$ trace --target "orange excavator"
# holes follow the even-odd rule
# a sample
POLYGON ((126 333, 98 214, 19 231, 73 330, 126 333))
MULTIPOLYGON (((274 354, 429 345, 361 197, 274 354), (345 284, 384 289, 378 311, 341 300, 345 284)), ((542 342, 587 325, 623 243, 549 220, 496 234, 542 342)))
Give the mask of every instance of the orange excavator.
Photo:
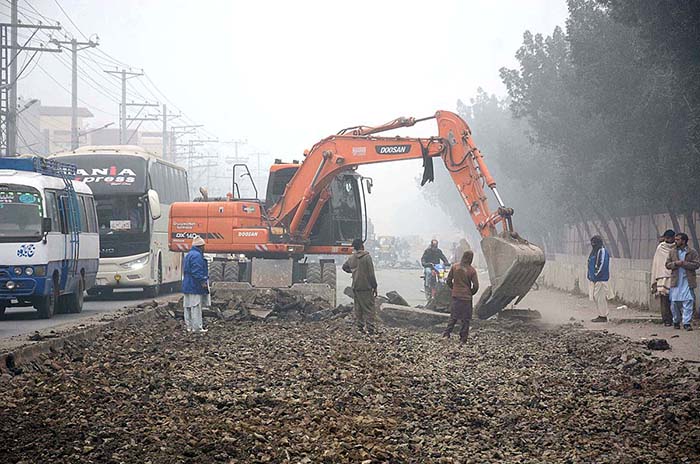
MULTIPOLYGON (((522 238, 514 231, 512 220, 513 210, 505 206, 496 188, 496 184, 472 138, 471 130, 464 120, 452 112, 438 111, 432 116, 420 119, 402 117, 380 126, 362 126, 350 127, 320 141, 307 151, 304 161, 284 164, 277 160, 271 167, 265 200, 258 199, 256 188, 254 197, 244 198, 240 195, 242 178, 252 180, 246 165, 233 165, 233 192, 226 197, 172 204, 170 212, 169 243, 172 251, 187 251, 195 233, 206 241, 205 252, 235 258, 242 255, 253 260, 251 272, 255 273, 255 261, 289 260, 293 281, 304 281, 303 255, 351 254, 351 241, 366 232, 365 188, 371 193, 372 180, 356 173, 358 166, 412 159, 422 159, 424 170, 422 184, 433 180, 433 158, 441 157, 482 239, 481 244, 488 268, 491 285, 483 293, 476 307, 478 317, 485 319, 499 312, 515 299, 515 304, 526 295, 542 270, 545 260, 543 251, 522 238), (411 126, 430 119, 437 121, 439 135, 425 138, 376 135, 383 132, 411 126), (489 206, 484 186, 490 187, 498 204, 494 212, 489 206)), ((236 266, 232 280, 256 280, 236 266)), ((271 267, 260 265, 268 273, 271 267)))

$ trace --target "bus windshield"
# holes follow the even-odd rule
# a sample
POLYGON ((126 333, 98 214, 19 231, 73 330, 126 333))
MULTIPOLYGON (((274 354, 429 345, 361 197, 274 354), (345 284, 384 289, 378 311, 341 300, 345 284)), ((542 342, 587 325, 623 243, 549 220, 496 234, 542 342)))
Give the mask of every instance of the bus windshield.
POLYGON ((30 187, 22 186, 2 185, 0 189, 0 241, 32 240, 37 241, 42 237, 41 225, 43 213, 41 196, 38 191, 30 187))
POLYGON ((148 221, 146 219, 146 201, 142 196, 136 195, 129 196, 107 197, 97 197, 97 210, 99 229, 100 235, 122 235, 131 236, 147 232, 148 221))

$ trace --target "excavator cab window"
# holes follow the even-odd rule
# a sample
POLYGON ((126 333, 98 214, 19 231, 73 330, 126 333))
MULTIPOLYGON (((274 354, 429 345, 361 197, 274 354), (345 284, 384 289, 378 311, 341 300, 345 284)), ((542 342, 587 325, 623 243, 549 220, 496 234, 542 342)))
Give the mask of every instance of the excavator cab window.
POLYGON ((268 208, 275 204, 280 197, 284 192, 287 185, 299 168, 299 164, 295 166, 285 167, 271 170, 268 181, 265 202, 266 207, 268 208))
POLYGON ((324 206, 318 219, 311 233, 310 240, 312 245, 323 246, 330 246, 350 242, 354 239, 362 236, 363 227, 360 176, 356 174, 341 174, 333 180, 330 186, 331 190, 330 200, 324 206))

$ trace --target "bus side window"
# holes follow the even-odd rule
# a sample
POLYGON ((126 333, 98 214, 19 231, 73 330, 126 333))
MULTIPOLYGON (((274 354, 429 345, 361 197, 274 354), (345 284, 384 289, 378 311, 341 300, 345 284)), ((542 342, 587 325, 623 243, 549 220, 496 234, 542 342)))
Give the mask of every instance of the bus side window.
POLYGON ((58 207, 56 199, 56 191, 45 191, 46 202, 45 206, 46 212, 46 217, 51 218, 52 227, 52 231, 57 232, 61 231, 61 222, 59 218, 59 214, 58 207))
POLYGON ((166 204, 172 204, 175 200, 177 190, 176 171, 173 167, 167 166, 166 169, 167 173, 166 190, 167 188, 166 199, 166 204))
POLYGON ((68 206, 67 197, 63 194, 58 194, 57 199, 59 219, 60 219, 60 230, 62 234, 68 234, 69 230, 68 226, 69 222, 67 216, 68 206))
POLYGON ((98 228, 94 198, 87 196, 84 197, 86 210, 86 214, 88 219, 88 231, 91 233, 98 233, 98 228))
POLYGON ((82 195, 78 195, 78 201, 80 209, 80 231, 84 233, 89 233, 88 221, 88 217, 87 210, 85 202, 86 198, 82 195))

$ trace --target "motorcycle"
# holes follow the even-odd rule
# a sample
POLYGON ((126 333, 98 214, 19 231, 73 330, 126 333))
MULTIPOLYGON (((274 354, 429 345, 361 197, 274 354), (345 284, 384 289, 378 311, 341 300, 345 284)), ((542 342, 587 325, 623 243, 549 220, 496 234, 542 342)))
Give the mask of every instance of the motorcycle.
POLYGON ((451 290, 447 285, 447 277, 449 273, 450 266, 439 263, 432 265, 430 274, 427 280, 425 273, 422 277, 424 280, 424 290, 427 302, 426 307, 428 309, 442 311, 449 309, 451 301, 451 290))

